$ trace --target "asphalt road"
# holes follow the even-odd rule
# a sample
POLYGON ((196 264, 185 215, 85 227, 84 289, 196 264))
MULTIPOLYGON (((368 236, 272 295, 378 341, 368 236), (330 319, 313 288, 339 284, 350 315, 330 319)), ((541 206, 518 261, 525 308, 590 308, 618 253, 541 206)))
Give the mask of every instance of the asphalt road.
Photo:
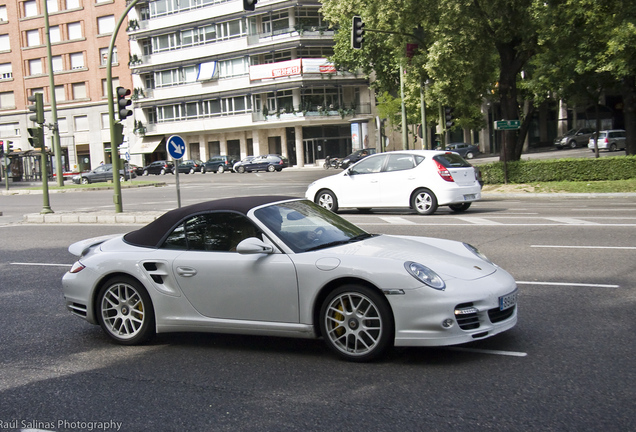
MULTIPOLYGON (((132 431, 220 431, 285 430, 415 431, 498 430, 505 431, 631 431, 635 414, 634 317, 636 274, 636 197, 580 198, 487 198, 459 216, 443 209, 429 217, 402 211, 342 214, 370 232, 441 237, 470 242, 514 276, 520 288, 519 324, 511 331, 483 341, 452 348, 395 348, 385 360, 370 364, 353 364, 336 359, 320 341, 206 334, 162 334, 152 343, 138 348, 113 345, 100 330, 65 311, 59 281, 74 259, 65 249, 75 240, 137 228, 124 225, 28 225, 11 222, 16 213, 39 208, 38 195, 0 197, 5 214, 0 221, 0 430, 40 429, 58 431, 101 429, 132 431)), ((192 176, 181 183, 183 203, 225 196, 275 192, 299 196, 312 177, 326 174, 320 170, 302 172, 192 176)), ((163 188, 124 190, 124 209, 158 209, 176 206, 174 184, 163 188)), ((53 210, 112 208, 112 191, 52 194, 53 210)))

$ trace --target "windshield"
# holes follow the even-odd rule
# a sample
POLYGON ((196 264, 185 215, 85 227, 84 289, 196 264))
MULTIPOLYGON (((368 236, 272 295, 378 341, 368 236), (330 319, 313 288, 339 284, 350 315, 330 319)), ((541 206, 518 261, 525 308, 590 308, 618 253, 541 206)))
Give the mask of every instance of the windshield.
POLYGON ((360 240, 371 235, 337 215, 307 200, 281 203, 261 208, 254 212, 255 216, 282 240, 291 249, 297 253, 334 246, 360 240))

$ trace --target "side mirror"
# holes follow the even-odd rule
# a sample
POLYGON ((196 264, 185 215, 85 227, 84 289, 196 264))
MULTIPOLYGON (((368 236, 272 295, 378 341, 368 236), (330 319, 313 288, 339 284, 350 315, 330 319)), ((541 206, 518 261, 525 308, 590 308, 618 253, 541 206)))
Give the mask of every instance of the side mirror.
POLYGON ((266 254, 273 253, 273 247, 264 243, 263 241, 255 237, 251 237, 246 239, 245 239, 238 244, 236 249, 239 254, 255 254, 264 253, 266 254))

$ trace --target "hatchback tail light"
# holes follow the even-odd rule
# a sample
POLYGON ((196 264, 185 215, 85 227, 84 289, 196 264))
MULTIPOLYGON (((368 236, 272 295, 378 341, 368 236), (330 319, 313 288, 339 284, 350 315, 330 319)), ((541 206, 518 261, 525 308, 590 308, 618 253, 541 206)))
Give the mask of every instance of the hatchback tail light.
POLYGON ((450 182, 454 182, 454 180, 451 174, 446 167, 445 167, 440 163, 437 161, 435 161, 436 167, 437 165, 438 174, 446 181, 450 182))

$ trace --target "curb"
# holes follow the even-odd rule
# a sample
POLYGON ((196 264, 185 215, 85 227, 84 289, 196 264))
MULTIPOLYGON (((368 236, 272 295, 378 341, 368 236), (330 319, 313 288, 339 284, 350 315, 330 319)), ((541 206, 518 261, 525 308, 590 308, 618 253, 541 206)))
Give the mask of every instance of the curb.
POLYGON ((60 224, 139 224, 145 225, 153 221, 166 212, 143 212, 121 213, 108 212, 64 213, 53 213, 43 214, 39 213, 25 214, 23 221, 24 223, 41 224, 51 224, 55 223, 60 224))

